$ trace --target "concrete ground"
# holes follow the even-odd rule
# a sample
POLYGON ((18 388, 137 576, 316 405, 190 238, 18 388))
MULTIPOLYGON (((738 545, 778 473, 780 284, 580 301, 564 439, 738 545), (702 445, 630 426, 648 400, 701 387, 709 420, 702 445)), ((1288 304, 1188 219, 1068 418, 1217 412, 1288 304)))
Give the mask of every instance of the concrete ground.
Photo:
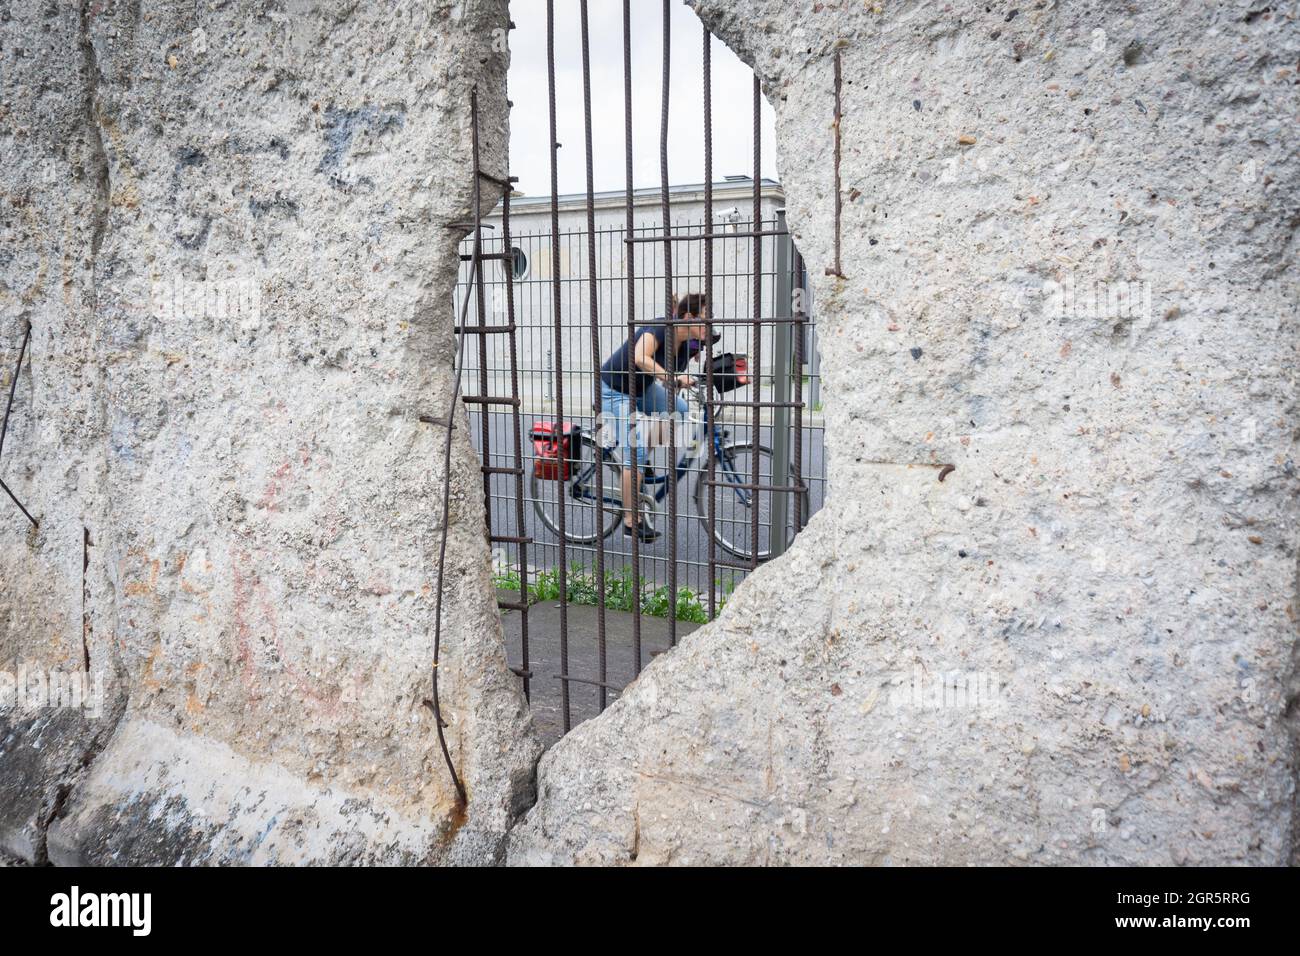
MULTIPOLYGON (((561 672, 561 614, 559 601, 550 600, 534 603, 528 613, 532 711, 543 745, 548 748, 564 734, 561 672)), ((606 609, 605 618, 607 683, 614 688, 608 693, 607 704, 617 699, 617 689, 624 687, 636 677, 634 623, 632 614, 606 609)), ((594 606, 568 605, 568 675, 593 681, 599 678, 598 609, 594 606)), ((667 619, 641 615, 642 666, 670 647, 667 619)), ((575 725, 599 714, 598 688, 593 684, 570 682, 571 726, 575 725)), ((503 609, 502 616, 508 659, 512 667, 522 666, 522 613, 503 609)), ((677 622, 678 640, 697 628, 697 624, 677 622)), ((499 591, 501 600, 518 601, 518 592, 499 591)))

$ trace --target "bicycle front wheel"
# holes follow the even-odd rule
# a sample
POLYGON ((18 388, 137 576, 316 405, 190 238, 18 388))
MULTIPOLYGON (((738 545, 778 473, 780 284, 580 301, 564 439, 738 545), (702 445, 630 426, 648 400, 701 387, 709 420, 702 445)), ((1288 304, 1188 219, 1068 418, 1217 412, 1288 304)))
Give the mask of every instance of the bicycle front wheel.
MULTIPOLYGON (((758 484, 763 485, 795 485, 794 470, 783 480, 774 480, 772 452, 767 447, 741 442, 726 445, 716 465, 715 481, 720 483, 711 487, 701 477, 696 486, 696 506, 699 517, 707 526, 709 495, 713 493, 715 511, 714 538, 719 547, 740 559, 750 561, 757 545, 757 561, 765 561, 772 557, 774 534, 783 534, 787 547, 794 537, 794 495, 788 492, 777 492, 786 497, 787 511, 784 528, 773 529, 772 512, 773 492, 742 488, 752 482, 754 457, 758 457, 758 484)), ((809 516, 809 497, 806 490, 801 494, 804 520, 809 516)))
POLYGON ((571 466, 569 480, 542 480, 534 472, 530 477, 530 492, 536 513, 544 526, 556 535, 560 535, 560 511, 564 514, 564 539, 574 544, 593 544, 598 534, 609 535, 621 520, 622 509, 621 490, 621 469, 616 462, 601 456, 592 437, 583 432, 576 465, 571 466), (597 461, 603 478, 603 507, 598 507, 597 461))

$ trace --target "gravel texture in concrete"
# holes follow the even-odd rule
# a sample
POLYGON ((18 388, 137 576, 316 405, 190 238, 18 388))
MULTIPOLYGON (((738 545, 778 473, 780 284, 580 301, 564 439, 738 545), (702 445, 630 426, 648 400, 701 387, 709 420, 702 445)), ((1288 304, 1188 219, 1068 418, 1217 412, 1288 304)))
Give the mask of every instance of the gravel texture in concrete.
POLYGON ((561 740, 539 764, 539 803, 512 833, 510 858, 518 863, 1281 864, 1291 856, 1295 769, 1287 719, 1296 631, 1296 415, 1297 29, 1294 6, 1262 11, 1244 3, 862 3, 696 0, 702 19, 758 71, 777 113, 779 164, 792 230, 815 278, 825 377, 830 497, 789 553, 748 577, 719 618, 655 661, 611 709, 561 740), (836 276, 834 62, 842 60, 840 275, 836 276))

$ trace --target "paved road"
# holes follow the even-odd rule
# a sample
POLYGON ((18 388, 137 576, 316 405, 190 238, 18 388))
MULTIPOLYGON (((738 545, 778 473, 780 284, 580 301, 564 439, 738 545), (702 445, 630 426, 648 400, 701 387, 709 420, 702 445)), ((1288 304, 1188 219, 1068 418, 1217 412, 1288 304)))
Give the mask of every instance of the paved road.
MULTIPOLYGON (((692 474, 679 482, 677 535, 678 585, 706 594, 708 578, 708 539, 705 523, 696 517, 694 490, 700 476, 692 474)), ((535 541, 529 546, 528 561, 531 568, 553 568, 559 561, 558 537, 537 518, 533 500, 525 497, 525 533, 535 541)), ((804 476, 810 475, 810 513, 820 509, 825 497, 823 430, 804 427, 804 476)), ((641 574, 654 588, 668 583, 667 502, 663 502, 659 528, 665 532, 657 541, 641 547, 641 574)), ((500 534, 515 535, 514 479, 510 476, 493 476, 493 529, 500 534)), ((493 413, 491 424, 491 464, 506 465, 512 464, 513 442, 509 414, 493 413)), ((630 563, 630 539, 617 530, 605 540, 607 570, 614 570, 630 563)), ((736 561, 719 547, 716 557, 720 566, 717 586, 724 591, 744 577, 744 570, 728 571, 725 566, 736 561)), ((596 547, 568 545, 567 549, 569 566, 596 567, 596 547)), ((533 421, 550 416, 523 414, 525 470, 532 468, 531 446, 526 434, 533 421)), ((734 423, 728 427, 734 440, 746 441, 752 428, 734 423)), ((471 412, 471 432, 476 449, 480 441, 478 412, 471 412)), ((769 428, 759 429, 764 443, 769 443, 769 428)), ((514 546, 508 547, 508 560, 517 562, 514 546)), ((577 420, 587 428, 591 421, 577 420)), ((524 494, 528 495, 527 477, 524 494)))

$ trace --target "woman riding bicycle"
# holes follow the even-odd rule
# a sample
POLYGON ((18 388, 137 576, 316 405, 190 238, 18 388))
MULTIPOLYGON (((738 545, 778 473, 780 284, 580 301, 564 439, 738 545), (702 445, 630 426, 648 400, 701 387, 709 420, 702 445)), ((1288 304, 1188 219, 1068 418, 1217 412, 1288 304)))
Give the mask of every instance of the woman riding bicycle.
MULTIPOLYGON (((680 373, 689 360, 707 352, 708 330, 701 320, 706 318, 707 303, 704 294, 691 293, 677 302, 674 315, 681 324, 668 325, 662 318, 635 331, 630 344, 626 341, 606 360, 601 369, 601 403, 602 425, 617 447, 622 470, 623 531, 626 536, 636 533, 642 542, 652 542, 659 534, 647 527, 633 511, 632 503, 638 501, 636 471, 646 465, 649 455, 647 436, 651 430, 639 427, 633 437, 631 425, 633 399, 638 413, 660 417, 669 411, 668 385, 675 377, 678 388, 690 388, 694 383, 690 376, 680 373), (668 344, 673 341, 677 343, 675 355, 668 344)), ((675 402, 678 416, 686 416, 687 403, 679 393, 675 402)), ((714 334, 714 343, 721 337, 714 334)))

